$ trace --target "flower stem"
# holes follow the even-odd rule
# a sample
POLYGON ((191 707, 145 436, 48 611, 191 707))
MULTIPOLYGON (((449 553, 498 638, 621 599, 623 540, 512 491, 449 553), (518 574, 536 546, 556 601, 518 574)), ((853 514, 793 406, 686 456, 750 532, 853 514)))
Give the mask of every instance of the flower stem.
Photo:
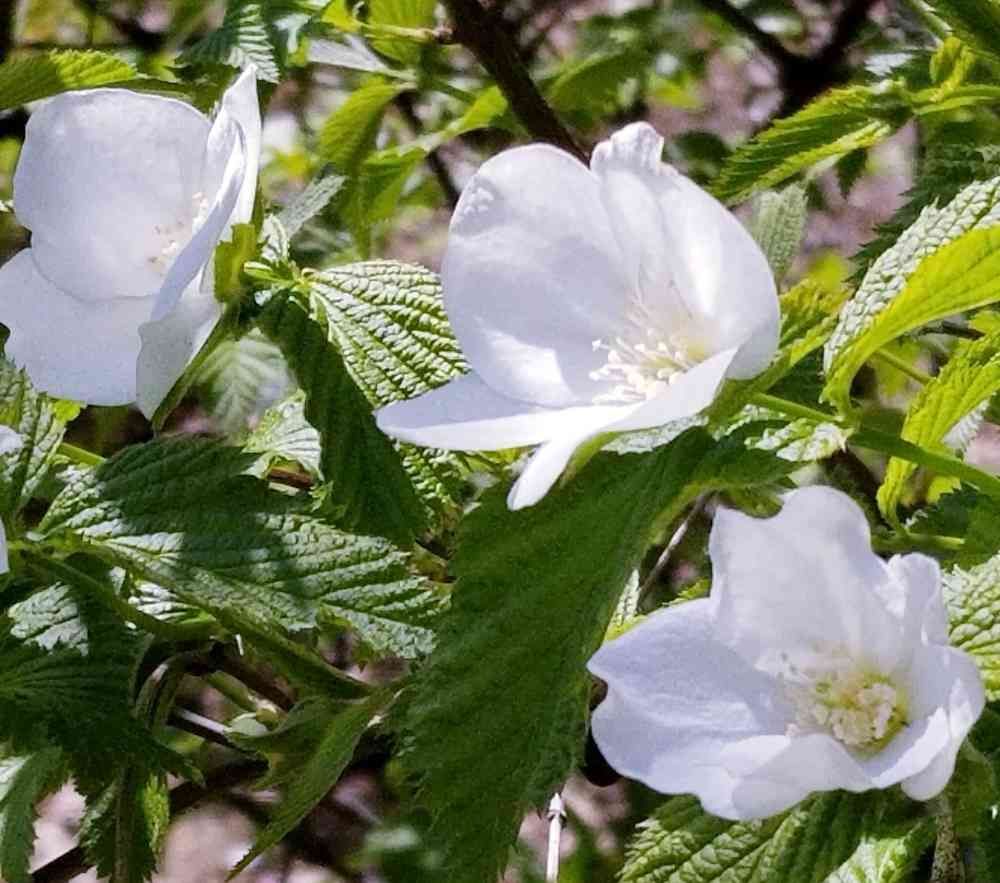
POLYGON ((921 384, 928 384, 933 378, 929 375, 915 367, 903 359, 885 350, 881 350, 873 354, 873 358, 893 368, 921 384))
POLYGON ((64 442, 59 445, 56 453, 80 465, 90 467, 97 467, 104 463, 105 459, 101 456, 74 445, 64 442))
POLYGON ((164 640, 179 642, 203 639, 211 634, 211 624, 203 622, 184 624, 161 620, 138 609, 123 598, 110 586, 69 564, 31 551, 24 551, 24 555, 29 569, 40 577, 75 586, 85 591, 125 621, 164 640))
POLYGON ((764 393, 760 393, 753 396, 751 403, 765 409, 777 412, 795 419, 807 419, 819 423, 841 423, 840 418, 834 414, 821 411, 802 404, 764 393))

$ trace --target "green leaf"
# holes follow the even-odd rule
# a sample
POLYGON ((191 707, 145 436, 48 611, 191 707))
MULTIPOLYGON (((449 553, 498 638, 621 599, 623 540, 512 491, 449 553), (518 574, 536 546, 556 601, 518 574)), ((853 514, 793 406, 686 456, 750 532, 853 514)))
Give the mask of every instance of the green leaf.
POLYGON ((883 253, 871 266, 855 296, 844 306, 837 326, 826 345, 824 361, 828 379, 823 396, 845 412, 850 410, 850 385, 857 372, 872 354, 899 336, 929 322, 1000 300, 1000 221, 1000 178, 968 186, 944 208, 928 207, 892 248, 883 253))
POLYGON ((272 787, 278 783, 287 786, 282 801, 250 851, 231 872, 231 878, 243 870, 257 857, 276 845, 303 820, 333 787, 349 763, 362 736, 374 717, 387 704, 386 694, 377 694, 369 699, 346 707, 322 700, 311 701, 294 709, 279 730, 256 739, 241 739, 242 744, 267 756, 272 760, 272 769, 260 787, 272 787))
POLYGON ((222 26, 183 52, 177 62, 182 65, 224 65, 242 70, 251 65, 256 66, 258 78, 271 82, 279 82, 281 75, 279 56, 268 14, 268 0, 229 0, 222 26))
POLYGON ((289 385, 290 381, 281 351, 258 331, 254 330, 237 340, 224 340, 209 354, 199 369, 194 381, 201 391, 206 409, 215 420, 223 433, 232 434, 246 430, 249 420, 264 404, 274 401, 289 385))
POLYGON ((264 454, 268 465, 288 461, 298 463, 312 478, 322 479, 321 459, 322 447, 319 433, 306 419, 304 410, 305 398, 303 391, 298 391, 264 413, 258 425, 244 442, 244 449, 264 454))
POLYGON ((893 92, 882 92, 865 86, 853 86, 828 92, 794 115, 779 120, 736 151, 725 164, 713 187, 715 194, 724 202, 739 202, 757 191, 773 187, 799 172, 821 161, 873 146, 883 140, 904 123, 908 115, 905 105, 893 92))
POLYGON ((506 506, 504 488, 493 488, 462 524, 454 567, 458 580, 437 648, 415 681, 404 723, 410 746, 405 760, 422 782, 421 797, 435 815, 434 829, 446 852, 441 877, 452 883, 486 883, 503 867, 524 813, 546 801, 578 760, 584 743, 590 682, 584 665, 603 639, 618 598, 660 515, 683 504, 685 481, 704 450, 705 435, 696 431, 649 455, 597 455, 571 483, 533 507, 511 512, 506 506))
POLYGON ((89 88, 127 81, 136 76, 136 71, 131 65, 109 53, 87 50, 64 50, 47 52, 6 61, 0 67, 0 110, 12 109, 33 101, 71 90, 89 88))
POLYGON ((798 252, 805 230, 807 202, 805 189, 797 185, 791 185, 778 192, 771 191, 760 194, 755 203, 753 216, 750 226, 751 232, 767 258, 776 279, 780 283, 798 252))
MULTIPOLYGON (((950 359, 937 376, 922 388, 909 407, 901 433, 903 439, 928 449, 935 448, 969 416, 982 407, 1000 388, 1000 334, 992 334, 974 341, 962 341, 956 347, 950 359)), ((891 458, 878 494, 879 507, 884 516, 892 522, 898 522, 896 511, 907 481, 917 469, 913 463, 897 458, 891 458)))
POLYGON ((363 159, 373 150, 383 117, 390 103, 408 87, 404 84, 373 78, 351 93, 348 97, 327 120, 320 131, 318 148, 319 156, 341 174, 354 174, 363 159))
POLYGON ((46 538, 81 544, 95 555, 172 591, 177 597, 210 613, 246 615, 293 630, 315 628, 319 614, 348 621, 360 629, 360 637, 381 652, 411 652, 426 649, 429 638, 428 622, 441 605, 437 594, 420 580, 408 576, 403 555, 385 540, 343 533, 307 512, 299 501, 244 473, 257 461, 257 456, 205 440, 171 439, 128 448, 91 472, 73 478, 53 503, 39 529, 46 538))
POLYGON ((970 48, 995 62, 1000 62, 1000 3, 995 0, 930 0, 929 7, 948 24, 956 35, 960 37, 970 48))
POLYGON ((579 113, 597 115, 611 111, 618 103, 620 91, 623 85, 644 75, 649 61, 647 56, 630 47, 602 53, 590 54, 565 66, 546 91, 549 102, 557 111, 567 114, 579 113))
POLYGON ((942 573, 942 587, 951 624, 951 644, 970 654, 980 668, 988 698, 994 700, 1000 697, 1000 555, 969 569, 958 567, 942 573))
POLYGON ((950 202, 966 187, 976 181, 987 181, 1000 175, 1000 148, 994 146, 974 147, 967 144, 944 144, 932 141, 916 175, 913 187, 907 194, 908 200, 885 224, 879 225, 875 239, 865 245, 852 261, 857 267, 857 279, 862 279, 873 262, 899 239, 909 227, 917 221, 922 211, 931 204, 944 205, 950 202))
POLYGON ((293 239, 309 221, 322 212, 344 186, 345 178, 335 174, 327 174, 315 178, 281 210, 278 219, 289 240, 293 239))
MULTIPOLYGON (((422 268, 391 261, 371 261, 337 267, 309 277, 310 295, 315 310, 325 316, 332 339, 344 360, 344 365, 373 408, 379 408, 397 400, 413 398, 456 377, 465 371, 464 359, 444 312, 439 277, 422 268)), ((460 462, 456 454, 407 445, 398 445, 403 464, 429 515, 453 510, 462 487, 460 462)))
POLYGON ((376 427, 369 403, 349 373, 335 343, 335 333, 320 302, 288 291, 275 293, 258 318, 259 326, 280 346, 306 397, 305 416, 320 433, 323 447, 321 462, 324 478, 331 483, 331 499, 343 509, 342 522, 350 528, 407 543, 426 526, 424 509, 411 485, 395 447, 376 427))
POLYGON ((8 883, 32 883, 29 865, 34 849, 34 829, 37 805, 44 797, 58 789, 68 777, 68 771, 63 754, 58 748, 47 748, 30 755, 0 758, 0 877, 8 883))
MULTIPOLYGON (((412 29, 430 28, 435 24, 436 0, 368 0, 369 24, 376 26, 385 26, 412 29)), ((383 55, 406 65, 412 65, 419 61, 422 45, 411 40, 388 37, 378 37, 371 40, 371 46, 383 55)))
POLYGON ((75 416, 75 408, 52 400, 32 387, 26 373, 15 369, 11 364, 0 359, 0 425, 8 426, 21 436, 23 444, 20 449, 0 456, 0 513, 15 513, 27 503, 46 477, 57 449, 62 440, 67 418, 75 416))
POLYGON ((704 813, 695 797, 673 797, 642 825, 629 847, 620 883, 708 883, 716 880, 741 883, 896 883, 933 840, 934 824, 915 804, 885 791, 854 795, 837 792, 810 798, 791 811, 765 820, 750 822, 729 822, 704 813))

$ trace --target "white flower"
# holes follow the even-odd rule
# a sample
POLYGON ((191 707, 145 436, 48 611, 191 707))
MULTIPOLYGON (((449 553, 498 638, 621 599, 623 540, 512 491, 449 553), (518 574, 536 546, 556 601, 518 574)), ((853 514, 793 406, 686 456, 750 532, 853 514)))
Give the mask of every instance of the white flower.
POLYGON ((545 495, 581 444, 603 433, 647 429, 696 414, 711 403, 724 377, 749 378, 762 371, 775 353, 780 313, 774 281, 764 255, 734 216, 700 188, 661 161, 663 140, 647 123, 629 125, 596 148, 589 169, 568 154, 545 144, 506 150, 483 165, 464 190, 453 217, 442 274, 446 312, 473 372, 413 400, 392 404, 378 413, 378 425, 389 435, 418 445, 461 450, 488 450, 541 444, 509 496, 511 509, 532 505, 545 495))
MULTIPOLYGON (((23 445, 22 437, 6 426, 0 426, 0 456, 17 452, 23 445)), ((8 573, 9 567, 8 553, 5 530, 2 519, 0 519, 0 574, 8 573)))
POLYGON ((710 598, 688 602, 657 613, 597 652, 588 665, 608 686, 608 695, 593 715, 593 735, 609 763, 620 772, 664 793, 696 793, 707 812, 729 819, 754 819, 782 812, 813 792, 841 789, 857 792, 901 783, 905 793, 921 801, 939 794, 952 775, 958 750, 985 705, 979 670, 967 654, 950 646, 937 563, 920 554, 893 557, 887 564, 872 552, 867 522, 858 507, 844 494, 824 487, 793 491, 778 516, 761 521, 729 510, 717 514, 710 541, 714 581, 710 598))
POLYGON ((11 330, 6 356, 25 368, 36 387, 52 394, 93 404, 112 405, 138 401, 145 414, 151 415, 210 333, 222 311, 212 292, 213 249, 234 224, 250 220, 255 196, 261 126, 254 70, 247 70, 225 94, 214 122, 192 107, 177 100, 120 89, 100 89, 62 94, 44 103, 31 117, 14 179, 14 208, 21 222, 32 231, 31 246, 0 268, 0 320, 11 330))

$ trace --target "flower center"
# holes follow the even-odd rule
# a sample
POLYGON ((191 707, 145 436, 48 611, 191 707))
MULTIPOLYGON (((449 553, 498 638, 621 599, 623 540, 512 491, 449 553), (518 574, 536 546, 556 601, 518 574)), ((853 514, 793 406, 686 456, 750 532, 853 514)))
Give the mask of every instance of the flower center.
POLYGON ((153 254, 146 260, 160 276, 165 276, 177 255, 193 234, 203 223, 209 208, 208 201, 202 192, 198 192, 191 197, 192 217, 185 219, 179 219, 164 225, 156 224, 153 228, 155 243, 160 246, 159 251, 153 254))
POLYGON ((780 675, 786 694, 796 710, 796 721, 788 727, 788 735, 798 735, 807 732, 827 732, 849 748, 864 751, 879 750, 890 741, 907 722, 907 700, 904 692, 887 677, 864 667, 850 667, 838 665, 797 667, 789 663, 785 672, 780 675))
POLYGON ((594 352, 603 351, 606 355, 604 365, 588 374, 592 380, 611 382, 611 389, 595 397, 594 404, 631 404, 649 400, 660 394, 681 375, 706 358, 709 354, 696 335, 686 328, 666 329, 663 318, 650 310, 639 293, 632 296, 619 334, 591 341, 594 352))

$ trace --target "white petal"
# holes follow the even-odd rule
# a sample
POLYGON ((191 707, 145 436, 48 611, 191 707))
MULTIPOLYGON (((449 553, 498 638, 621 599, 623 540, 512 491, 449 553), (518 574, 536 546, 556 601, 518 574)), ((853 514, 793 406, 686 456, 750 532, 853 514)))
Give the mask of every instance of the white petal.
POLYGON ((8 550, 4 526, 2 520, 0 520, 0 575, 9 572, 9 565, 8 550))
POLYGON ((597 423, 609 423, 627 409, 587 406, 558 409, 550 409, 507 398, 491 389, 476 374, 468 374, 413 399, 390 404, 376 412, 377 424, 382 431, 399 440, 419 445, 453 450, 488 451, 539 444, 590 418, 597 423))
POLYGON ((33 232, 32 245, 39 270, 58 288, 81 299, 94 300, 152 295, 162 282, 163 253, 172 240, 186 242, 198 207, 192 197, 198 190, 209 123, 196 109, 176 100, 118 89, 100 89, 56 96, 32 114, 14 179, 14 204, 19 220, 33 232))
POLYGON ((165 317, 142 325, 139 330, 142 344, 137 363, 137 403, 143 414, 150 419, 189 364, 207 340, 222 314, 222 305, 211 295, 192 287, 174 310, 165 317))
POLYGON ((763 371, 776 351, 780 322, 779 306, 773 275, 760 248, 734 215, 698 186, 660 161, 663 139, 645 122, 625 127, 595 149, 590 166, 601 181, 601 193, 630 269, 630 278, 643 294, 644 299, 674 324, 694 326, 711 353, 736 347, 740 349, 729 371, 734 378, 749 378, 763 371))
POLYGON ((902 587, 902 604, 899 615, 904 621, 904 627, 909 641, 915 644, 921 640, 932 643, 949 644, 949 625, 941 588, 940 567, 935 560, 921 554, 895 555, 889 562, 889 570, 896 579, 896 585, 902 587))
POLYGON ((929 762, 923 771, 905 780, 902 785, 904 792, 914 799, 926 801, 941 792, 951 778, 960 747, 985 707, 985 696, 980 673, 971 658, 965 653, 954 648, 934 645, 923 649, 916 657, 910 674, 909 695, 911 709, 913 714, 932 714, 937 709, 943 709, 947 714, 949 738, 945 746, 929 762))
POLYGON ((620 254, 600 198, 597 180, 586 167, 564 152, 542 144, 508 150, 487 161, 466 186, 453 217, 442 271, 445 305, 452 325, 472 369, 500 394, 557 408, 588 400, 606 387, 588 376, 605 362, 591 344, 619 326, 630 290, 620 254))
MULTIPOLYGON (((209 138, 209 161, 206 167, 206 174, 217 179, 226 164, 221 162, 221 170, 211 161, 219 146, 227 143, 229 137, 225 130, 235 124, 242 130, 245 144, 246 166, 240 193, 231 220, 232 224, 248 223, 252 217, 257 185, 262 135, 262 126, 257 89, 256 69, 252 66, 241 74, 224 95, 209 138)), ((216 192, 218 186, 206 181, 206 192, 216 192)), ((217 152, 224 155, 225 148, 217 152)))
POLYGON ((627 416, 608 427, 609 431, 629 431, 657 427, 698 414, 712 403, 737 351, 732 349, 722 352, 700 363, 691 369, 675 377, 663 393, 634 409, 627 416))
POLYGON ((656 613, 618 639, 602 647, 588 663, 589 670, 608 684, 608 696, 594 713, 592 725, 595 740, 612 768, 665 794, 696 793, 710 812, 733 818, 732 796, 740 781, 724 764, 722 754, 728 751, 737 756, 741 744, 765 735, 783 737, 793 712, 778 691, 775 680, 757 671, 717 640, 713 620, 714 601, 697 600, 656 613))
POLYGON ((0 455, 3 455, 18 452, 23 446, 23 438, 7 426, 0 426, 0 455))
POLYGON ((6 346, 6 354, 14 363, 25 368, 36 387, 55 396, 100 405, 126 404, 135 401, 136 365, 140 342, 138 330, 141 323, 149 319, 150 299, 124 298, 101 302, 82 302, 58 290, 39 273, 32 258, 34 248, 18 254, 0 269, 0 320, 12 331, 6 346))
POLYGON ((777 661, 776 650, 842 650, 856 661, 866 660, 879 671, 891 671, 903 655, 902 623, 890 613, 875 587, 892 578, 885 564, 872 552, 868 525, 861 510, 843 493, 824 487, 809 487, 788 494, 781 512, 771 519, 756 519, 728 509, 717 512, 710 539, 710 554, 713 565, 713 596, 719 604, 718 628, 725 641, 748 659, 764 666, 777 661))
POLYGON ((229 225, 240 196, 247 165, 247 159, 243 132, 238 126, 228 126, 228 139, 208 147, 210 151, 218 150, 226 159, 223 175, 210 210, 207 216, 177 256, 156 295, 152 315, 154 321, 167 317, 191 286, 209 289, 204 295, 211 298, 211 264, 215 248, 229 225), (201 277, 205 269, 208 284, 202 286, 201 277))

